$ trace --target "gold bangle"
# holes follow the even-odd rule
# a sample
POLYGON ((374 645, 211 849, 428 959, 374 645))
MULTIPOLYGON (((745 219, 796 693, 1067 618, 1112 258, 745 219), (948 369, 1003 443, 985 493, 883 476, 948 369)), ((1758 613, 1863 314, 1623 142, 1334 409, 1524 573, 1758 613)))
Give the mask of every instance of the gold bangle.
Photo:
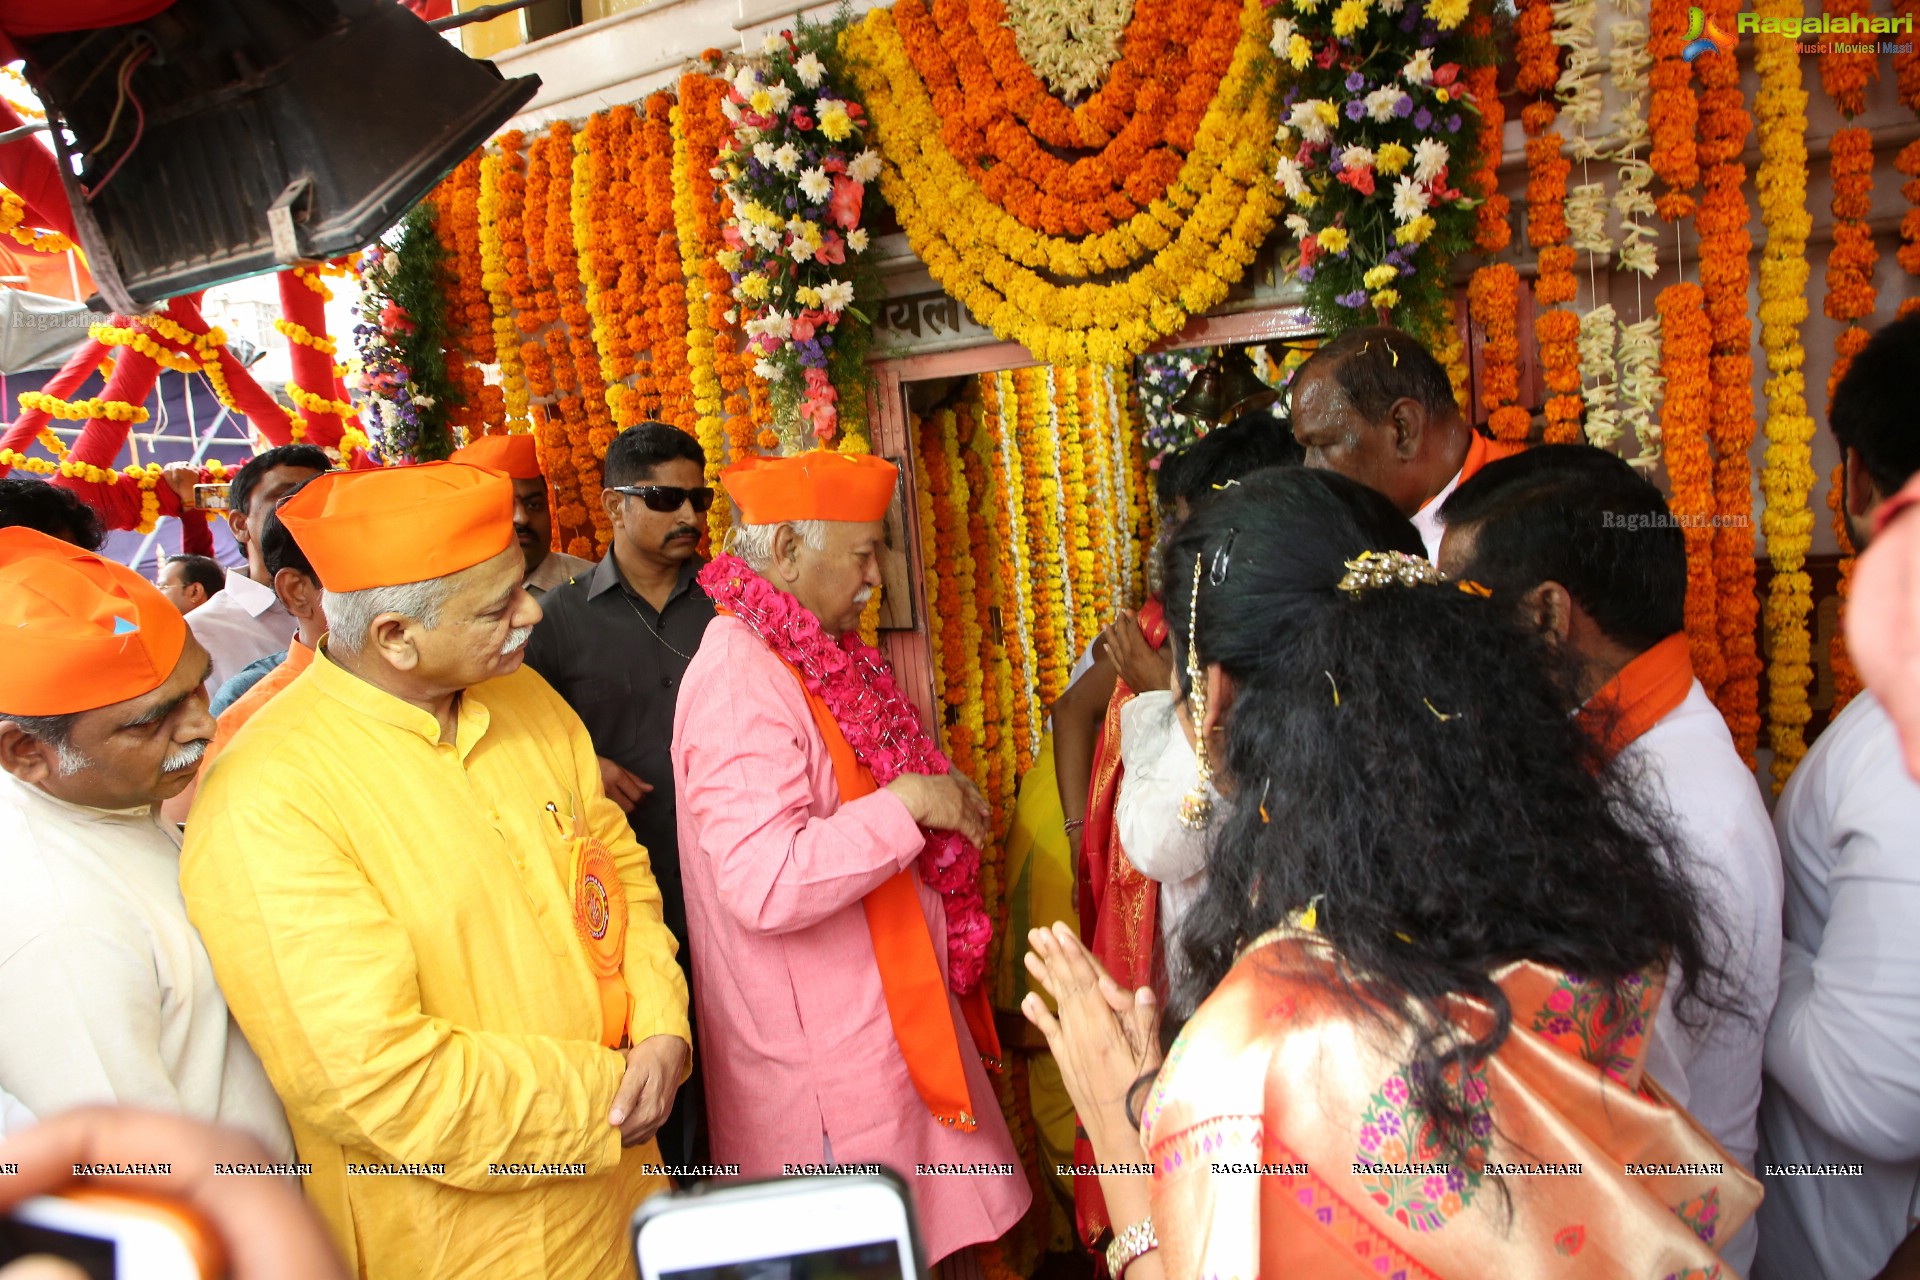
POLYGON ((1121 1280, 1126 1270, 1141 1257, 1158 1247, 1159 1243, 1150 1216, 1117 1233, 1106 1249, 1106 1262, 1111 1280, 1121 1280))

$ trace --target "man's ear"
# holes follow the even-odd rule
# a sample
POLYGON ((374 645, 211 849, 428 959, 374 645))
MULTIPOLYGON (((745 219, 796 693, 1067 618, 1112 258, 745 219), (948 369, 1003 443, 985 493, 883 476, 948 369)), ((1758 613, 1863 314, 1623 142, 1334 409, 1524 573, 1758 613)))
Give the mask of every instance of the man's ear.
POLYGON ((56 753, 44 743, 21 730, 14 722, 0 718, 0 768, 29 785, 40 785, 54 772, 56 753))
POLYGON ((405 672, 414 670, 419 664, 419 652, 413 636, 413 621, 400 614, 386 613, 376 616, 369 629, 366 648, 377 651, 394 669, 405 672))
POLYGON ((1843 460, 1847 513, 1856 518, 1865 517, 1883 498, 1869 473, 1863 455, 1856 449, 1846 447, 1843 451, 1843 460))
POLYGON ((603 510, 607 516, 611 527, 616 528, 622 527, 623 505, 623 495, 610 488, 604 488, 600 491, 603 510))
POLYGON ((317 605, 320 589, 317 584, 297 569, 285 566, 274 576, 272 585, 276 595, 284 608, 298 616, 303 615, 317 605))
POLYGON ((206 603, 208 597, 205 587, 196 582, 188 582, 182 589, 183 596, 195 608, 206 603))
POLYGON ((1565 644, 1570 634, 1573 620, 1573 603, 1569 592, 1559 583, 1547 579, 1522 596, 1519 606, 1523 617, 1530 619, 1534 626, 1557 648, 1565 644))
POLYGON ((774 570, 782 580, 790 585, 798 581, 800 574, 799 558, 804 542, 791 524, 782 524, 776 531, 774 539, 772 563, 774 570))
POLYGON ((1387 423, 1393 431, 1393 443, 1396 456, 1406 460, 1417 456, 1428 424, 1428 413, 1425 406, 1410 397, 1403 397, 1393 402, 1389 409, 1387 423))

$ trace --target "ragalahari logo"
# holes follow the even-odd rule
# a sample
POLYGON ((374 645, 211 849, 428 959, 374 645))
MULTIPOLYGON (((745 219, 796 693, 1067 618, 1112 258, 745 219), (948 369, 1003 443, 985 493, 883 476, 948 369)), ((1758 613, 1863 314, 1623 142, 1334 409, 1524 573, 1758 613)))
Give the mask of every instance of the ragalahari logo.
POLYGON ((1697 7, 1690 7, 1687 34, 1688 43, 1683 50, 1683 60, 1689 64, 1709 52, 1728 54, 1734 50, 1735 40, 1726 34, 1697 7))

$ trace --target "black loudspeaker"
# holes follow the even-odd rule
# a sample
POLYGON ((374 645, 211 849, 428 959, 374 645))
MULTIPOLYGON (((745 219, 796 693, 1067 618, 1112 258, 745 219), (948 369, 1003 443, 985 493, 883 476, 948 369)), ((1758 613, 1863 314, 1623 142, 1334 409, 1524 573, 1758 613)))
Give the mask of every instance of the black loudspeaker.
POLYGON ((48 109, 63 179, 104 308, 127 315, 151 309, 168 297, 306 260, 326 259, 365 247, 526 104, 540 86, 536 75, 507 80, 489 63, 471 59, 394 0, 180 0, 144 22, 16 41, 26 59, 26 76, 48 109))

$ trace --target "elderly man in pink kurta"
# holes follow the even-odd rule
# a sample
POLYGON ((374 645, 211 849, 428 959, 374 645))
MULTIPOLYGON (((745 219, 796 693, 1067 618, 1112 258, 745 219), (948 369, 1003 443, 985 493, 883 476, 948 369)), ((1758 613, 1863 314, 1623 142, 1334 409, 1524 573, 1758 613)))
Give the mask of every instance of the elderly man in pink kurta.
POLYGON ((977 847, 989 837, 987 805, 937 752, 879 656, 851 634, 874 587, 896 468, 878 459, 819 453, 744 463, 727 472, 727 488, 741 514, 733 549, 701 574, 720 614, 708 628, 679 694, 672 751, 688 918, 714 1159, 760 1177, 823 1164, 885 1164, 910 1180, 930 1261, 1002 1235, 1026 1210, 1031 1196, 981 1058, 996 1051, 980 985, 988 930, 976 883, 977 847))

